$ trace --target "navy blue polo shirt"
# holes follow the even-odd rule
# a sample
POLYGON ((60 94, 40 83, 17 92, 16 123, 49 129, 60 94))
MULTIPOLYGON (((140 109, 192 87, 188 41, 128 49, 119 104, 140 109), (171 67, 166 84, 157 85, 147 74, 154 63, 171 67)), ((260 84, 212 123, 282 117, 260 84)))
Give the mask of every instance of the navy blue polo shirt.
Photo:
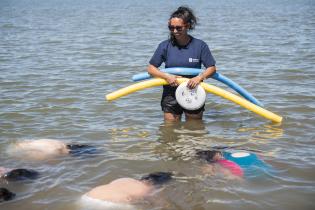
POLYGON ((186 46, 182 47, 177 46, 172 44, 170 40, 166 40, 160 43, 149 63, 157 68, 160 67, 163 62, 165 63, 165 68, 177 67, 196 68, 201 68, 201 64, 206 68, 213 66, 215 66, 215 61, 213 57, 207 44, 202 40, 191 37, 191 41, 186 46))

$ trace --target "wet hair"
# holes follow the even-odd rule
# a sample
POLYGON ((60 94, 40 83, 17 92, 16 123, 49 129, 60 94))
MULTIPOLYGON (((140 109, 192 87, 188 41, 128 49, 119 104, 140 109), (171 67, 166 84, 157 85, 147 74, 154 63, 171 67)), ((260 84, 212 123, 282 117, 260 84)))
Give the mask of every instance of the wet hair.
POLYGON ((4 201, 8 201, 13 199, 15 196, 16 195, 8 190, 9 189, 4 188, 0 188, 0 202, 4 201))
POLYGON ((160 185, 165 183, 171 180, 172 179, 172 175, 174 175, 170 172, 155 172, 144 176, 139 180, 143 181, 147 181, 153 184, 154 185, 160 185))
MULTIPOLYGON (((189 24, 189 30, 193 30, 197 24, 197 19, 195 16, 193 10, 188 7, 184 6, 180 6, 179 8, 172 13, 169 19, 169 21, 173 18, 179 18, 183 20, 185 24, 189 24)), ((176 40, 173 34, 171 32, 170 34, 170 40, 172 44, 173 45, 177 45, 176 40)))
POLYGON ((69 148, 69 153, 74 156, 88 155, 92 154, 96 154, 97 152, 97 151, 96 147, 88 145, 80 144, 70 144, 66 145, 66 146, 68 150, 69 148))
POLYGON ((37 171, 29 169, 25 169, 21 168, 22 169, 14 169, 4 174, 3 176, 6 180, 11 181, 20 181, 30 179, 32 180, 38 178, 39 174, 37 171))
POLYGON ((200 150, 202 151, 197 151, 196 154, 199 159, 205 160, 210 163, 216 162, 213 159, 216 154, 222 154, 221 151, 217 150, 200 150))
POLYGON ((192 10, 188 7, 184 6, 182 6, 177 9, 177 10, 172 13, 169 19, 170 21, 173 18, 179 18, 183 20, 185 24, 189 24, 189 30, 193 30, 197 24, 197 19, 194 14, 192 10))

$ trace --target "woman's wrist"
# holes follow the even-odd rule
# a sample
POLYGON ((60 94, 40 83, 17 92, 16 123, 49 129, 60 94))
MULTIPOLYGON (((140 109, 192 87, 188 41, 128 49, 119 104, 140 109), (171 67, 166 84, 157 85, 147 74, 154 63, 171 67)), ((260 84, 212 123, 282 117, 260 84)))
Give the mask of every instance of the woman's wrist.
POLYGON ((165 74, 164 79, 167 80, 171 78, 171 75, 167 73, 163 73, 165 74))
POLYGON ((205 78, 202 71, 201 74, 200 72, 198 76, 202 82, 204 79, 205 81, 206 77, 205 78))

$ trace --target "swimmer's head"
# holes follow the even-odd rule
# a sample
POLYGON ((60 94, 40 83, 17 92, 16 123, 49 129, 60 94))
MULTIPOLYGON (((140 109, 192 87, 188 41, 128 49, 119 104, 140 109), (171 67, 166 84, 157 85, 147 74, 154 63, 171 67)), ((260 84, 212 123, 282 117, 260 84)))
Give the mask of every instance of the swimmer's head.
POLYGON ((4 178, 9 181, 20 181, 30 179, 36 179, 39 175, 40 174, 36 171, 28 169, 14 169, 4 174, 3 177, 4 178))
POLYGON ((4 188, 0 188, 0 202, 4 201, 8 201, 13 199, 15 196, 16 195, 8 190, 9 189, 4 188))
POLYGON ((81 144, 68 144, 67 146, 66 144, 67 150, 68 148, 70 154, 74 156, 87 155, 95 154, 97 153, 97 149, 93 146, 81 144))
POLYGON ((221 159, 222 159, 223 156, 221 151, 215 150, 200 150, 202 151, 197 151, 197 153, 196 154, 199 159, 205 160, 210 163, 213 163, 221 159))
POLYGON ((142 177, 142 178, 139 180, 148 182, 154 185, 161 185, 171 180, 173 174, 170 172, 154 172, 156 173, 151 173, 142 177))

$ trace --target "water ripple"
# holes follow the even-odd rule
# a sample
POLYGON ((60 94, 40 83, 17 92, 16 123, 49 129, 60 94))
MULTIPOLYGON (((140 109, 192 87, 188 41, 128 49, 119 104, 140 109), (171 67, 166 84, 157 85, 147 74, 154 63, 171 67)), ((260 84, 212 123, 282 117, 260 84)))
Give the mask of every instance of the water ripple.
MULTIPOLYGON (((0 1, 0 143, 0 161, 4 167, 31 167, 41 172, 41 178, 31 183, 1 183, 1 187, 6 187, 17 193, 16 199, 11 202, 0 204, 0 208, 10 209, 81 209, 75 203, 81 195, 97 185, 104 184, 120 177, 138 178, 153 171, 175 171, 178 178, 163 190, 167 206, 158 207, 147 204, 141 209, 172 209, 176 210, 223 209, 314 209, 314 140, 314 87, 315 45, 314 2, 306 0, 296 1, 291 0, 262 2, 258 1, 207 1, 199 0, 192 6, 198 17, 200 23, 192 34, 208 43, 217 62, 218 71, 232 79, 250 92, 264 104, 265 108, 283 116, 285 121, 280 125, 268 122, 264 119, 217 96, 208 94, 203 122, 183 122, 171 125, 163 122, 163 115, 160 109, 161 86, 134 93, 112 102, 105 101, 104 95, 131 84, 132 75, 145 71, 149 60, 159 42, 168 37, 167 24, 169 15, 178 5, 186 2, 173 1, 169 2, 136 0, 110 1, 91 0, 78 0, 75 4, 71 1, 52 0, 48 1, 31 0, 15 1, 0 1), (200 170, 201 164, 195 157, 196 149, 208 149, 215 146, 228 146, 257 152, 267 162, 273 166, 274 171, 264 173, 263 178, 241 182, 228 181, 219 176, 211 177, 203 175, 200 170), (7 154, 7 147, 16 140, 53 138, 68 142, 86 143, 97 146, 101 150, 100 154, 87 158, 62 157, 51 162, 37 163, 16 159, 7 154)), ((216 81, 208 79, 209 83, 234 92, 216 81)))

